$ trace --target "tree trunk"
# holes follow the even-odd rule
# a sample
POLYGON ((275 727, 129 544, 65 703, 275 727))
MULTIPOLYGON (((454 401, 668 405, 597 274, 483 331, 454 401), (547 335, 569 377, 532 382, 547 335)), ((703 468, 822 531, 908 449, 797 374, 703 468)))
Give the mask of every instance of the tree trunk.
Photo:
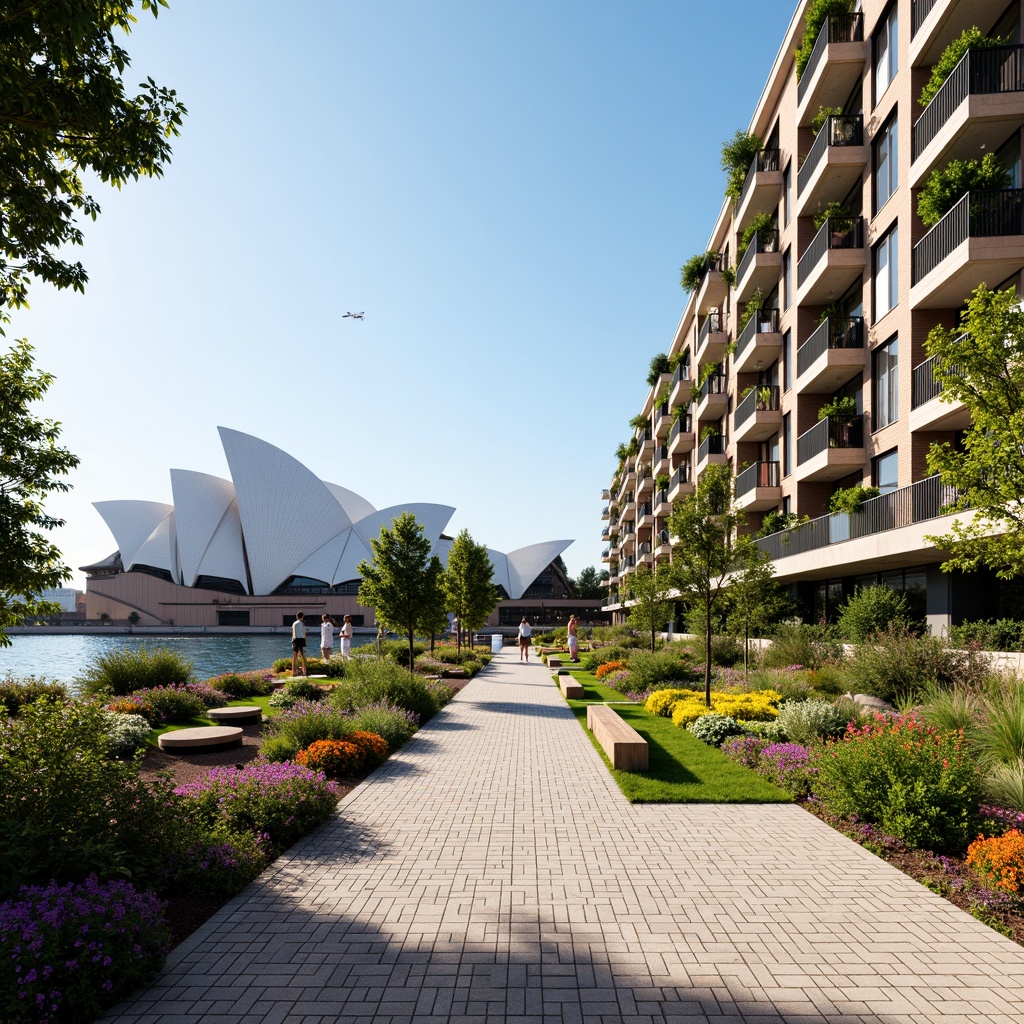
POLYGON ((711 708, 711 652, 712 642, 711 607, 709 603, 706 609, 705 652, 706 656, 705 665, 705 699, 707 708, 711 708))
POLYGON ((410 628, 408 632, 409 652, 409 666, 410 674, 414 676, 414 629, 410 628))
POLYGON ((745 619, 744 622, 744 675, 747 676, 749 672, 749 621, 745 619))

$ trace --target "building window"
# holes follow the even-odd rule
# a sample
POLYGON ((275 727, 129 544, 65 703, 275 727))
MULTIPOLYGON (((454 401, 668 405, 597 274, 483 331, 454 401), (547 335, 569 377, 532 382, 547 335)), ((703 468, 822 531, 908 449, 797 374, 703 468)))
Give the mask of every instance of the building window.
POLYGON ((791 249, 787 247, 782 256, 783 310, 788 310, 793 300, 793 291, 792 268, 791 249))
POLYGON ((874 418, 873 429, 879 429, 895 422, 898 418, 898 338, 894 337, 873 352, 873 377, 874 391, 873 398, 874 418))
POLYGON ((791 414, 787 413, 783 415, 782 426, 782 474, 785 476, 790 474, 791 470, 791 414))
POLYGON ((783 173, 783 227, 788 226, 791 220, 792 208, 792 165, 790 161, 786 166, 783 173))
POLYGON ((792 331, 786 331, 783 338, 783 391, 787 392, 792 388, 793 372, 793 352, 792 331))
POLYGON ((898 6, 894 4, 882 21, 874 37, 874 95, 876 104, 881 99, 898 70, 898 6))
POLYGON ((874 254, 874 320, 878 320, 898 304, 898 224, 894 226, 875 247, 874 254))
POLYGON ((874 204, 876 213, 882 208, 898 187, 898 120, 894 116, 877 135, 874 145, 874 204))
POLYGON ((892 450, 872 460, 872 483, 883 494, 896 490, 898 486, 898 449, 892 450))

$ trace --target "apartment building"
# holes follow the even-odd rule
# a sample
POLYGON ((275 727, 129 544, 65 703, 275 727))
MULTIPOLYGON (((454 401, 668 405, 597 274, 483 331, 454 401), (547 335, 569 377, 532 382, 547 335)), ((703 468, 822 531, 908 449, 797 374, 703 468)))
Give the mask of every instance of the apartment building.
POLYGON ((933 442, 955 441, 970 419, 964 407, 943 402, 924 343, 935 324, 952 328, 975 286, 1019 287, 1024 261, 1020 138, 1024 120, 1024 58, 1019 0, 866 0, 825 21, 799 78, 794 59, 813 0, 803 0, 793 15, 747 130, 762 140, 736 202, 727 198, 709 236, 707 257, 667 352, 672 366, 650 388, 630 450, 605 493, 605 560, 610 571, 608 607, 621 620, 623 582, 635 567, 672 557, 665 521, 674 501, 692 490, 710 463, 728 463, 734 472, 736 501, 755 532, 772 511, 812 520, 758 540, 772 555, 780 582, 789 585, 809 618, 828 616, 857 586, 878 581, 906 591, 923 604, 933 631, 966 619, 1021 612, 1016 589, 985 574, 942 574, 943 554, 924 538, 947 531, 951 518, 940 514, 950 495, 927 470, 926 455, 933 442), (917 193, 934 169, 994 152, 1010 173, 1012 188, 971 192, 930 228, 917 216, 917 193), (973 26, 1001 45, 969 49, 926 107, 918 97, 947 47, 973 26), (833 492, 860 484, 881 491, 855 514, 829 514, 833 492))

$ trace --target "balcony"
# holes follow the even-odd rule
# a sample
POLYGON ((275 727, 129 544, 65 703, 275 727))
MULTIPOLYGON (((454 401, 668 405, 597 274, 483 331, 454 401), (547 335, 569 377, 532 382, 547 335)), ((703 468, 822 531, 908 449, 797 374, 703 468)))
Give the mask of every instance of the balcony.
POLYGON ((672 503, 679 497, 693 493, 694 488, 690 463, 685 463, 672 475, 668 490, 668 498, 672 503))
POLYGON ((672 377, 669 398, 670 407, 674 409, 682 405, 690 405, 690 393, 692 386, 690 379, 690 367, 688 363, 679 363, 672 377))
POLYGON ((948 44, 961 35, 964 30, 974 25, 982 26, 994 24, 1006 8, 1005 0, 971 0, 970 4, 958 0, 912 0, 911 39, 909 50, 911 67, 930 67, 936 64, 948 44))
POLYGON ((667 443, 663 443, 656 448, 651 464, 652 472, 655 477, 660 474, 667 471, 667 466, 669 458, 669 451, 667 443))
POLYGON ((606 506, 602 509, 601 516, 601 520, 608 520, 610 517, 610 511, 608 506, 606 506))
POLYGON ((932 357, 914 367, 912 373, 912 397, 910 419, 910 431, 948 431, 965 429, 971 425, 971 416, 966 405, 959 401, 942 401, 942 379, 935 374, 936 357, 932 357))
POLYGON ((736 294, 736 302, 746 302, 755 290, 770 291, 778 281, 781 271, 781 254, 778 228, 757 231, 741 256, 737 269, 736 294))
POLYGON ((779 149, 762 149, 755 157, 750 166, 738 201, 736 205, 735 226, 736 231, 741 233, 754 217, 777 207, 780 200, 782 185, 781 153, 779 149))
POLYGON ((713 309, 719 310, 723 307, 728 293, 729 286, 723 274, 728 268, 728 261, 726 256, 723 252, 718 258, 712 268, 706 271, 697 289, 696 310, 697 314, 705 314, 713 309))
POLYGON ((601 559, 602 562, 610 562, 611 557, 610 552, 610 548, 606 548, 602 550, 601 559))
POLYGON ((913 248, 910 300, 912 308, 956 308, 965 302, 981 282, 994 286, 1024 267, 1024 189, 969 191, 913 248))
POLYGON ((699 445, 697 451, 697 465, 696 470, 698 478, 710 464, 727 464, 726 447, 725 438, 717 434, 713 434, 706 437, 699 445))
POLYGON ((1024 115, 1024 46, 1016 45, 968 50, 913 126, 912 141, 911 186, 918 187, 932 169, 951 160, 977 156, 983 151, 996 151, 1010 132, 1018 128, 1024 115))
POLYGON ((824 305, 846 291, 854 282, 862 277, 867 261, 867 255, 864 245, 863 217, 851 218, 830 218, 825 221, 799 260, 797 266, 798 303, 802 305, 824 305))
POLYGON ((782 336, 779 329, 779 309, 763 309, 754 313, 740 332, 733 357, 733 371, 737 373, 755 371, 770 365, 780 357, 782 350, 782 336))
POLYGON ((606 488, 602 490, 601 496, 601 500, 609 501, 611 497, 610 489, 606 488))
POLYGON ((696 415, 697 421, 720 418, 728 408, 728 381, 725 375, 718 373, 713 373, 701 386, 698 397, 696 415))
POLYGON ((671 558, 672 548, 669 532, 667 529, 663 529, 658 534, 655 539, 656 546, 654 552, 656 558, 659 562, 671 558))
POLYGON ((670 413, 670 407, 668 399, 657 406, 654 413, 654 435, 659 441, 664 440, 670 430, 672 421, 670 413))
POLYGON ((740 511, 761 511, 777 507, 782 499, 779 461, 758 461, 739 473, 736 477, 734 491, 734 505, 740 511))
POLYGON ((755 386, 739 403, 733 415, 734 426, 733 439, 738 442, 760 441, 765 440, 781 429, 782 417, 780 401, 780 388, 776 385, 770 386, 755 386))
POLYGON ((641 445, 638 458, 642 460, 649 459, 653 452, 655 445, 654 435, 650 427, 646 427, 642 432, 637 435, 641 445))
POLYGON ((669 437, 668 451, 670 458, 690 451, 694 448, 696 441, 691 416, 687 414, 673 424, 669 437))
POLYGON ((652 525, 652 504, 648 500, 639 505, 637 510, 636 527, 638 533, 649 532, 652 525))
MULTIPOLYGON (((623 518, 631 517, 635 514, 636 508, 636 501, 634 492, 630 492, 625 495, 621 514, 623 518)), ((620 531, 621 537, 632 531, 625 529, 625 523, 624 528, 620 531)))
POLYGON ((699 327, 696 354, 697 365, 702 366, 708 363, 720 363, 725 353, 729 340, 726 332, 724 313, 716 310, 709 313, 699 327))
POLYGON ((821 420, 797 439, 797 465, 796 476, 798 481, 828 481, 843 478, 858 469, 863 469, 865 458, 863 438, 863 418, 860 414, 852 416, 829 416, 821 420))
POLYGON ((636 479, 635 471, 632 465, 628 465, 627 470, 623 476, 620 486, 618 497, 619 503, 621 503, 625 494, 631 491, 635 485, 636 479))
POLYGON ((801 216, 810 216, 820 207, 832 201, 842 201, 861 178, 869 159, 869 148, 864 144, 862 115, 832 115, 827 118, 799 169, 797 177, 797 213, 801 216))
POLYGON ((669 497, 669 485, 657 491, 653 500, 653 513, 656 518, 661 518, 668 515, 671 510, 671 503, 669 497))
POLYGON ((863 371, 866 365, 863 317, 827 317, 797 351, 797 372, 796 387, 799 394, 830 394, 863 371))
POLYGON ((954 489, 942 484, 938 476, 932 476, 864 502, 859 513, 851 514, 842 513, 820 517, 809 522, 757 540, 757 544, 775 560, 802 554, 836 544, 938 518, 946 513, 946 508, 954 503, 958 496, 954 489))
POLYGON ((801 126, 807 126, 821 106, 842 106, 861 77, 869 52, 868 44, 864 39, 863 14, 857 13, 827 18, 823 24, 810 57, 798 84, 798 119, 801 126))

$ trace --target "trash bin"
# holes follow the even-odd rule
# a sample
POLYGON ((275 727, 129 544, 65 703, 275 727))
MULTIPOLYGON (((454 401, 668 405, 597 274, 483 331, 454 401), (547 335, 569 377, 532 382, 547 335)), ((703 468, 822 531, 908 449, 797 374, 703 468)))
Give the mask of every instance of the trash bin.
POLYGON ((495 633, 491 635, 491 649, 492 653, 501 653, 503 642, 503 635, 495 633))

